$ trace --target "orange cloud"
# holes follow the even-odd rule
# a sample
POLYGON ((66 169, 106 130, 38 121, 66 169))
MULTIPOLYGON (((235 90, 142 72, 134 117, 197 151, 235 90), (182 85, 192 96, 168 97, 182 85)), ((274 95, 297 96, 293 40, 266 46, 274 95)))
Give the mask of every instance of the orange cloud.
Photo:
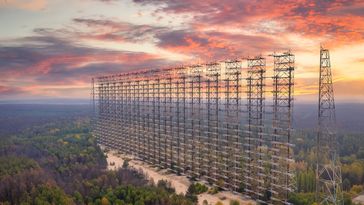
POLYGON ((342 80, 334 83, 335 92, 337 95, 347 97, 354 96, 358 96, 363 98, 364 100, 364 77, 363 75, 363 79, 355 80, 342 80))
POLYGON ((2 1, 2 3, 0 3, 0 8, 3 7, 9 7, 21 9, 25 10, 38 11, 43 9, 46 7, 47 1, 45 0, 5 0, 7 1, 2 1))
MULTIPOLYGON (((325 44, 332 46, 339 46, 360 41, 363 42, 364 30, 364 20, 363 11, 364 5, 361 1, 355 0, 343 1, 339 0, 327 1, 314 1, 310 0, 288 1, 277 2, 270 0, 256 1, 258 0, 247 1, 233 0, 228 3, 216 0, 210 0, 202 2, 198 2, 191 0, 182 1, 172 0, 162 4, 158 1, 153 1, 134 0, 139 3, 160 5, 159 10, 169 14, 178 13, 183 13, 196 14, 190 24, 194 32, 200 32, 207 29, 218 28, 238 28, 244 31, 253 32, 257 35, 264 34, 273 34, 276 39, 283 33, 294 33, 302 35, 306 37, 321 37, 326 38, 325 44)), ((218 32, 224 32, 223 29, 218 32)))

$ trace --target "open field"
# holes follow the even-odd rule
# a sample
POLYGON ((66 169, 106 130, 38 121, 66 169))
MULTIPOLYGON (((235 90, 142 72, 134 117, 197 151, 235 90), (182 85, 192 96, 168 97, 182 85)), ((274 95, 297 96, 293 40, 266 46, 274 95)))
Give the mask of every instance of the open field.
MULTIPOLYGON (((129 166, 142 171, 152 180, 156 183, 160 180, 165 180, 171 182, 171 185, 176 189, 176 193, 180 193, 185 194, 188 188, 191 183, 187 177, 183 176, 178 176, 172 173, 169 173, 164 170, 159 170, 145 163, 138 160, 132 158, 132 157, 119 154, 113 151, 109 151, 107 154, 108 169, 113 170, 122 167, 125 158, 133 159, 129 161, 129 166)), ((222 191, 213 195, 205 193, 198 195, 198 201, 200 205, 205 200, 210 204, 214 205, 219 201, 226 205, 230 204, 230 200, 238 200, 241 205, 255 204, 255 202, 239 194, 235 194, 231 192, 227 191, 222 191)))
POLYGON ((364 204, 364 192, 363 194, 358 196, 353 199, 353 202, 357 204, 364 204))

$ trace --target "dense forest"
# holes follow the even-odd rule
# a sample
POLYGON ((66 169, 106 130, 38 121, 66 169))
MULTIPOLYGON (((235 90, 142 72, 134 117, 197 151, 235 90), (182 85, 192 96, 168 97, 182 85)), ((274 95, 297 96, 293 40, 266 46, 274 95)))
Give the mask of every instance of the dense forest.
MULTIPOLYGON (((293 137, 295 146, 295 166, 296 174, 295 178, 296 186, 296 193, 291 195, 291 200, 294 204, 301 205, 312 204, 314 201, 316 185, 315 184, 315 164, 316 160, 315 151, 315 141, 316 133, 311 130, 295 131, 295 136, 293 137)), ((353 204, 350 199, 364 192, 364 134, 353 133, 355 134, 339 132, 338 135, 338 139, 340 159, 342 166, 342 173, 344 197, 344 204, 353 204)))
MULTIPOLYGON (((197 200, 196 194, 200 193, 205 188, 198 186, 191 186, 186 196, 176 194, 168 182, 160 181, 156 184, 150 183, 140 171, 127 167, 122 168, 116 171, 107 171, 106 157, 90 133, 90 115, 88 106, 75 105, 69 106, 59 105, 29 106, 14 105, 10 106, 0 105, 0 205, 21 204, 45 204, 103 204, 195 204, 197 200)), ((315 156, 314 151, 315 133, 311 130, 295 131, 295 171, 296 192, 290 196, 290 201, 296 205, 309 205, 314 204, 315 179, 315 156)), ((341 157, 345 205, 352 205, 351 198, 363 192, 364 184, 364 134, 352 133, 339 133, 340 153, 341 157)))
POLYGON ((43 205, 82 204, 96 205, 119 204, 193 204, 193 198, 175 194, 169 183, 160 180, 156 185, 151 184, 141 172, 126 167, 115 171, 106 170, 107 162, 104 154, 97 145, 89 130, 91 121, 79 111, 80 115, 76 115, 66 112, 60 112, 59 107, 54 111, 52 107, 46 107, 33 112, 16 110, 16 114, 23 112, 27 115, 25 120, 20 116, 13 116, 1 115, 3 120, 13 120, 14 124, 8 123, 10 130, 3 130, 0 137, 0 204, 4 205, 11 204, 20 204, 24 205, 31 204, 43 205), (41 119, 42 113, 46 112, 45 119, 41 119), (16 122, 29 123, 18 126, 16 122), (51 111, 58 113, 53 115, 51 111))

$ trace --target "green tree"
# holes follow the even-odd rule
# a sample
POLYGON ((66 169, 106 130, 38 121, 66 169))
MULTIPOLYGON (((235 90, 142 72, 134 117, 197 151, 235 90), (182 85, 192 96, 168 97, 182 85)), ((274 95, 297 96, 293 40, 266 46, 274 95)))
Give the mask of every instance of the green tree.
POLYGON ((79 191, 75 191, 74 194, 74 199, 77 204, 82 204, 83 202, 83 198, 80 192, 79 191))
POLYGON ((127 167, 128 169, 129 163, 129 159, 125 159, 123 162, 122 168, 126 169, 127 167))
POLYGON ((62 190, 57 187, 52 187, 45 185, 47 186, 42 186, 37 189, 33 195, 34 201, 36 205, 51 205, 55 204, 60 205, 70 205, 74 204, 73 200, 65 194, 62 190))
POLYGON ((240 202, 236 200, 230 200, 230 205, 240 205, 240 202))

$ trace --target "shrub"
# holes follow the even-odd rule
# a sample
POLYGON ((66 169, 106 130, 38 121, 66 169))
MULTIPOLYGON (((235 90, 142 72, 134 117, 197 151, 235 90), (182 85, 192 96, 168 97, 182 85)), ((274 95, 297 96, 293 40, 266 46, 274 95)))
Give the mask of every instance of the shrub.
POLYGON ((209 194, 213 195, 218 193, 219 191, 218 187, 213 187, 209 189, 208 192, 209 194))
POLYGON ((219 188, 223 188, 225 183, 224 180, 220 179, 216 182, 218 183, 216 183, 219 188))
POLYGON ((220 196, 219 199, 222 200, 226 200, 228 198, 225 196, 220 196))
POLYGON ((230 200, 230 205, 240 205, 240 202, 236 200, 230 200))
POLYGON ((125 169, 128 168, 129 164, 129 160, 127 159, 125 160, 124 161, 122 167, 123 168, 125 169))
POLYGON ((207 191, 208 189, 205 185, 198 183, 194 183, 190 185, 187 191, 186 196, 187 197, 192 200, 192 201, 197 203, 197 195, 203 193, 207 191))
POLYGON ((203 184, 199 183, 193 183, 195 184, 191 184, 189 188, 190 190, 191 188, 191 192, 198 195, 199 194, 203 193, 208 191, 208 187, 203 184))
POLYGON ((363 192, 364 188, 364 186, 362 185, 353 185, 351 189, 350 190, 351 193, 358 194, 362 192, 363 192))
POLYGON ((172 193, 176 191, 175 190, 173 186, 172 188, 171 182, 164 180, 159 180, 157 183, 157 187, 162 188, 168 192, 172 193))

